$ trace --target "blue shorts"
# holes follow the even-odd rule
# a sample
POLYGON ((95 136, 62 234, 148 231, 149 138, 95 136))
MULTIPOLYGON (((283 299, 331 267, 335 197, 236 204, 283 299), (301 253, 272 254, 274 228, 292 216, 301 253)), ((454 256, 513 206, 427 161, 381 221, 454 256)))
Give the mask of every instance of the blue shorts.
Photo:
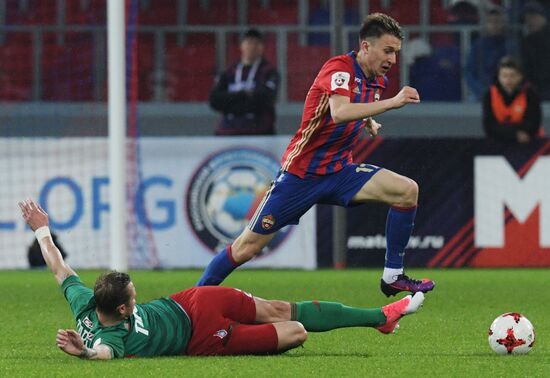
POLYGON ((367 181, 382 168, 367 164, 352 164, 333 174, 328 175, 301 178, 288 172, 281 172, 277 177, 263 198, 250 221, 248 228, 256 233, 265 234, 271 234, 289 224, 298 224, 300 217, 308 211, 314 204, 331 204, 345 207, 352 206, 351 201, 367 181))

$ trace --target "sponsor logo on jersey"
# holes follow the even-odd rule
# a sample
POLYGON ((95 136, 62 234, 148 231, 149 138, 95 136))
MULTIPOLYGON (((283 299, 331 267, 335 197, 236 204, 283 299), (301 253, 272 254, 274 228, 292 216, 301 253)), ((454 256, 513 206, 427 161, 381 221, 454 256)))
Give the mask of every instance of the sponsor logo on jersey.
POLYGON ((354 79, 356 83, 361 84, 362 80, 361 82, 361 79, 356 77, 355 79, 354 79))
POLYGON ((349 87, 350 73, 346 72, 337 72, 333 74, 332 73, 331 82, 331 90, 334 90, 340 88, 344 89, 349 90, 349 87))
POLYGON ((84 318, 83 322, 85 326, 91 329, 92 327, 93 329, 93 322, 87 317, 85 318, 84 318))
MULTIPOLYGON (((199 167, 190 181, 190 186, 186 194, 186 212, 192 229, 197 238, 203 243, 214 253, 222 249, 236 238, 248 224, 280 168, 279 161, 266 152, 250 148, 234 148, 218 151, 204 161, 199 167)), ((261 255, 266 255, 274 251, 285 240, 292 230, 292 226, 279 230, 267 247, 263 249, 261 255)))
POLYGON ((267 215, 262 218, 262 228, 266 230, 268 230, 272 228, 275 224, 275 220, 273 216, 270 214, 271 215, 267 215))
POLYGON ((83 341, 87 347, 92 347, 92 341, 94 337, 94 333, 91 332, 91 329, 93 329, 93 323, 89 321, 90 320, 86 317, 85 319, 78 319, 77 322, 77 331, 80 335, 82 337, 83 341), (92 324, 92 326, 88 326, 86 320, 91 324, 92 324))

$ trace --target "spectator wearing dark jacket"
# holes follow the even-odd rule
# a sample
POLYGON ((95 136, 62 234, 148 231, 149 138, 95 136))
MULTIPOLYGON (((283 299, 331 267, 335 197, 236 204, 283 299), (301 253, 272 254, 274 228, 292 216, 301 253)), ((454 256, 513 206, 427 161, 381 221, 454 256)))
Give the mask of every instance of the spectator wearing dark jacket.
POLYGON ((537 90, 543 101, 550 101, 550 70, 548 67, 550 60, 550 26, 548 25, 547 18, 544 7, 538 2, 533 1, 525 4, 523 11, 524 22, 527 32, 522 41, 522 58, 527 78, 537 90))
POLYGON ((467 60, 465 70, 465 78, 472 95, 472 99, 479 101, 487 89, 494 81, 499 62, 502 57, 513 54, 517 51, 517 45, 507 29, 504 11, 500 8, 494 8, 487 11, 486 21, 483 34, 473 42, 467 60))
POLYGON ((520 65, 514 58, 507 56, 500 61, 496 82, 490 87, 483 100, 483 125, 487 136, 496 140, 522 144, 527 143, 541 134, 541 108, 539 96, 524 79, 523 72, 520 65))
POLYGON ((275 104, 279 79, 277 71, 263 56, 264 45, 262 34, 254 29, 250 29, 244 36, 240 44, 241 54, 241 60, 230 67, 218 77, 215 86, 211 91, 209 100, 212 108, 222 113, 223 115, 216 131, 216 135, 248 135, 275 134, 275 104))

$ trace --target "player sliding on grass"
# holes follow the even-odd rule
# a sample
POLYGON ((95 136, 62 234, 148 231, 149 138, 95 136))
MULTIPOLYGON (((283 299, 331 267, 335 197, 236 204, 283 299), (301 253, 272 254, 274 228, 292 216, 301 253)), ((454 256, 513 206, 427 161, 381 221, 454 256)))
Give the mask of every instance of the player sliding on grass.
POLYGON ((31 200, 19 203, 23 217, 35 234, 46 262, 60 285, 75 318, 77 330, 59 330, 56 339, 57 346, 68 354, 88 359, 106 359, 137 356, 178 355, 224 355, 280 353, 301 345, 306 341, 307 331, 320 332, 346 327, 374 327, 383 333, 392 333, 402 316, 416 312, 425 298, 421 292, 380 308, 365 309, 345 306, 339 303, 312 301, 295 303, 257 298, 239 290, 225 287, 196 287, 178 292, 171 296, 136 305, 136 290, 129 276, 120 272, 105 273, 97 279, 93 290, 86 287, 75 273, 64 261, 50 234, 47 215, 41 207, 31 200))
POLYGON ((207 267, 197 285, 218 285, 237 267, 251 259, 265 247, 279 229, 289 224, 298 224, 299 218, 316 203, 332 204, 346 207, 373 201, 383 202, 390 205, 386 226, 387 248, 384 272, 381 281, 381 291, 388 296, 403 291, 426 292, 434 289, 434 282, 428 279, 416 280, 410 278, 403 273, 404 250, 411 234, 417 209, 418 187, 414 181, 391 171, 369 164, 353 164, 352 149, 358 140, 362 129, 366 128, 372 136, 376 136, 381 125, 369 117, 412 103, 419 103, 420 99, 416 89, 405 86, 394 98, 378 101, 387 84, 386 74, 395 63, 403 37, 399 24, 392 18, 384 14, 376 13, 367 17, 359 32, 360 51, 334 57, 324 64, 307 94, 301 125, 283 155, 281 171, 257 209, 248 226, 237 239, 218 254, 207 267))

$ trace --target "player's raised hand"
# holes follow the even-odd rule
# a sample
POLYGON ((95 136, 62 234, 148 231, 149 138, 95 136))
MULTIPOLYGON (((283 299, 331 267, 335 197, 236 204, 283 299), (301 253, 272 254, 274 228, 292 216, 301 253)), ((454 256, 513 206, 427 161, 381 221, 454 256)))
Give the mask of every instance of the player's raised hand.
POLYGON ((399 108, 407 104, 412 103, 420 103, 420 98, 418 93, 416 89, 409 86, 404 86, 397 95, 392 98, 393 104, 393 108, 399 108))
POLYGON ((377 122, 371 117, 365 119, 365 129, 368 134, 373 138, 377 136, 379 130, 382 126, 381 124, 377 122))
POLYGON ((26 222, 31 228, 34 231, 43 226, 48 226, 49 222, 47 213, 42 209, 40 205, 35 202, 31 199, 26 200, 18 203, 23 217, 26 222))
POLYGON ((59 329, 56 336, 56 343, 58 347, 66 353, 75 356, 80 356, 84 348, 84 344, 82 339, 80 335, 76 331, 69 329, 67 330, 59 329))

